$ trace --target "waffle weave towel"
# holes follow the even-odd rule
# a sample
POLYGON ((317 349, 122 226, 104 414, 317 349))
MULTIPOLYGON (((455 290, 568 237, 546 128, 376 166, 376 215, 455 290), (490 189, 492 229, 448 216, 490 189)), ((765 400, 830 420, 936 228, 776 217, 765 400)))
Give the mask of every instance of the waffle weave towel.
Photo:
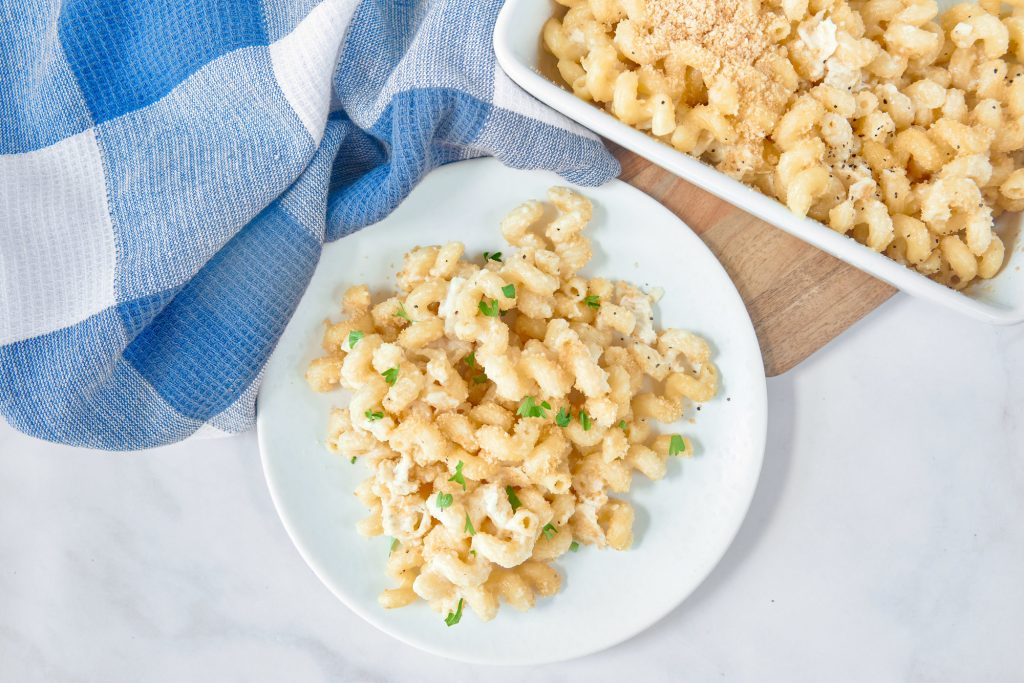
POLYGON ((65 0, 0 1, 0 414, 25 433, 55 441, 111 449, 141 448, 168 443, 199 433, 239 432, 252 426, 260 372, 314 271, 322 245, 384 218, 432 167, 489 154, 514 167, 552 169, 577 184, 600 184, 618 173, 618 165, 594 137, 538 104, 509 81, 497 66, 490 40, 501 0, 65 0))

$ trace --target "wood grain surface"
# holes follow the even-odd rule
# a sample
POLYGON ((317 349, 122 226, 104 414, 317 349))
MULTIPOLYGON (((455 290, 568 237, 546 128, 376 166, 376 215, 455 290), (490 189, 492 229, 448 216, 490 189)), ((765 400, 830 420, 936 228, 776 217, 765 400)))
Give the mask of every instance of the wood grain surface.
POLYGON ((606 141, 622 166, 621 179, 643 191, 664 205, 691 227, 714 252, 732 278, 746 304, 760 343, 767 376, 776 376, 798 364, 890 297, 895 291, 892 287, 779 230, 681 179, 635 154, 606 141))

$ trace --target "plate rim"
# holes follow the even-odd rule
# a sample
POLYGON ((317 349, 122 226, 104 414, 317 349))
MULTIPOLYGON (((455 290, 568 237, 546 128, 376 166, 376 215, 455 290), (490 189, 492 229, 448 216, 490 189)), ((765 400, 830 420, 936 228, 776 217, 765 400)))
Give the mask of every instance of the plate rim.
MULTIPOLYGON (((691 233, 729 284, 728 295, 735 298, 746 322, 743 326, 753 347, 760 371, 754 374, 753 395, 757 404, 756 423, 751 425, 753 440, 751 451, 756 461, 749 488, 744 494, 742 513, 737 516, 735 525, 722 537, 726 539, 716 556, 686 593, 655 611, 640 626, 618 633, 595 644, 578 648, 563 655, 543 656, 526 659, 504 659, 492 657, 475 657, 470 653, 457 653, 439 650, 431 642, 391 629, 383 619, 361 607, 336 586, 325 569, 306 546, 285 511, 277 481, 271 476, 266 438, 267 421, 259 407, 265 391, 270 391, 265 381, 261 382, 256 401, 256 433, 262 471, 275 511, 295 549, 320 582, 347 608, 383 633, 411 647, 449 660, 481 665, 532 666, 572 660, 606 650, 626 642, 656 625, 685 603, 719 565, 734 542, 748 515, 760 482, 767 443, 768 413, 767 382, 760 345, 748 310, 733 281, 717 257, 688 224, 659 202, 642 191, 615 177, 600 188, 620 187, 637 196, 638 200, 648 202, 654 210, 663 213, 667 221, 672 221, 691 233)), ((431 173, 453 172, 453 168, 493 165, 524 173, 531 173, 535 171, 506 167, 493 157, 478 157, 451 163, 434 169, 431 173)), ((279 344, 268 359, 265 368, 270 367, 281 348, 279 344)), ((580 187, 562 179, 562 183, 580 187)))

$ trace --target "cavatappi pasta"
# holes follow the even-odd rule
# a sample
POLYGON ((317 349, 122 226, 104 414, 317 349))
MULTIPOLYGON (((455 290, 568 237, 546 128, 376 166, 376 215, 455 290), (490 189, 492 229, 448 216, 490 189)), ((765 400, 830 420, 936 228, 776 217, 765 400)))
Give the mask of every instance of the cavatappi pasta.
POLYGON ((810 216, 905 265, 955 289, 998 274, 1006 247, 992 226, 1000 212, 1024 210, 1024 1, 962 3, 939 15, 936 0, 558 0, 569 9, 544 25, 543 42, 557 59, 558 72, 577 96, 598 104, 623 121, 784 202, 795 214, 810 216))
POLYGON ((591 202, 569 189, 557 187, 548 191, 554 217, 546 220, 544 204, 529 200, 507 215, 500 227, 514 253, 488 253, 466 261, 462 243, 412 249, 397 276, 398 294, 374 302, 366 285, 351 287, 341 300, 346 320, 327 324, 323 339, 324 356, 310 363, 306 379, 317 392, 345 388, 353 393, 347 407, 333 409, 327 426, 329 450, 368 467, 371 474, 355 492, 371 513, 357 525, 360 534, 394 538, 384 571, 397 584, 379 594, 382 607, 402 607, 422 599, 457 624, 466 605, 485 621, 495 617, 501 600, 522 611, 559 590, 562 578, 551 561, 581 545, 625 550, 632 544, 634 510, 628 501, 608 494, 628 492, 635 471, 655 480, 665 476, 668 457, 693 455, 692 441, 681 434, 655 434, 653 422, 671 423, 681 418, 687 401, 704 402, 715 396, 719 380, 707 341, 682 329, 655 329, 653 296, 626 282, 584 277, 579 271, 591 258, 591 242, 582 234, 591 217, 591 202))

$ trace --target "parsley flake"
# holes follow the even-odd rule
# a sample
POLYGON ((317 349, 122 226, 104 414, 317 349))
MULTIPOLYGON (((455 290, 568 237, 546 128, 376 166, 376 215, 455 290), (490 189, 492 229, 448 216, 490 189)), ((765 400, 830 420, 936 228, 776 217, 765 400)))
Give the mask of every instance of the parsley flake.
POLYGON ((470 367, 475 367, 476 364, 475 353, 474 351, 467 356, 463 359, 466 364, 470 367))
POLYGON ((357 458, 356 456, 352 456, 350 460, 350 464, 355 464, 357 460, 357 458))
POLYGON ((516 297, 516 289, 514 284, 510 284, 502 287, 502 291, 505 297, 510 299, 516 297))
POLYGON ((600 297, 596 295, 591 295, 584 298, 584 303, 589 307, 597 310, 600 306, 600 297))
POLYGON ((404 307, 404 304, 400 303, 398 311, 394 315, 394 316, 402 318, 410 322, 414 322, 409 315, 404 307))
POLYGON ((588 414, 584 410, 580 410, 579 415, 579 420, 581 424, 584 431, 589 431, 592 426, 592 420, 588 414))
POLYGON ((558 530, 553 524, 549 523, 542 528, 542 533, 546 539, 550 540, 554 535, 558 533, 558 530))
POLYGON ((502 262, 502 252, 492 252, 484 251, 484 259, 485 263, 490 260, 498 262, 502 262))
POLYGON ((384 413, 380 411, 373 411, 369 409, 365 411, 365 416, 368 421, 372 422, 380 420, 384 417, 384 413))
POLYGON ((517 416, 529 418, 539 418, 546 419, 548 414, 545 412, 551 408, 550 404, 545 400, 538 404, 533 396, 526 396, 521 403, 517 411, 517 416))
POLYGON ((577 541, 573 540, 569 547, 570 552, 578 552, 580 545, 577 541))
POLYGON ((677 434, 671 436, 669 447, 669 455, 674 456, 682 453, 686 451, 686 443, 683 437, 677 434))
POLYGON ((486 374, 481 374, 473 377, 473 384, 482 384, 488 380, 486 374))
POLYGON ((469 515, 466 512, 466 516, 464 530, 466 532, 471 536, 475 535, 476 532, 473 526, 469 515))
POLYGON ((349 332, 348 339, 348 345, 350 349, 354 349, 357 343, 364 337, 364 333, 360 331, 354 330, 349 332))
POLYGON ((563 428, 567 427, 571 421, 571 414, 564 405, 559 410, 555 417, 556 426, 563 428))
POLYGON ((400 542, 397 538, 393 538, 390 547, 390 552, 392 553, 400 546, 400 542))
POLYGON ((484 316, 491 317, 498 317, 500 313, 497 300, 492 299, 489 305, 485 300, 481 300, 478 305, 479 310, 484 316))
POLYGON ((460 460, 456 465, 455 474, 447 480, 461 485, 464 491, 466 490, 466 486, 465 479, 463 473, 464 462, 460 460))
POLYGON ((514 513, 522 504, 511 485, 505 487, 505 489, 508 499, 514 513))
POLYGON ((463 599, 460 597, 455 613, 450 612, 445 618, 446 625, 450 627, 459 623, 461 619, 463 607, 463 599))
POLYGON ((436 506, 440 509, 444 509, 451 506, 453 502, 453 495, 448 493, 439 492, 436 500, 436 506))
POLYGON ((396 383, 398 376, 399 372, 399 368, 397 366, 384 371, 381 375, 385 378, 386 383, 390 386, 392 386, 396 383))
POLYGON ((618 424, 617 425, 620 429, 628 434, 628 427, 625 421, 626 420, 620 420, 618 424))

